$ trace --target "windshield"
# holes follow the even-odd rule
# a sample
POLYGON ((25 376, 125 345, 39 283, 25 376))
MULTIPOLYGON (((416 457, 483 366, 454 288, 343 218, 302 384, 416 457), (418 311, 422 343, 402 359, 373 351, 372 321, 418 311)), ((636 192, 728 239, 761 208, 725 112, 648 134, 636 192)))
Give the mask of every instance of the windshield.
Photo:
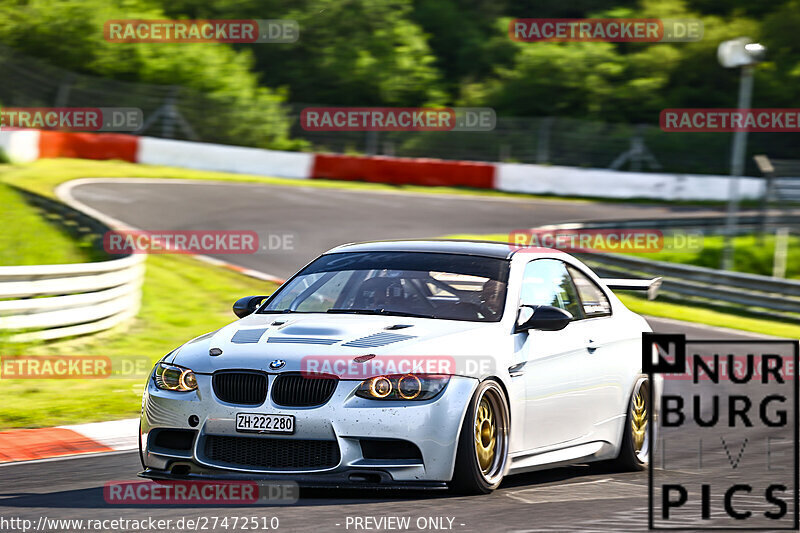
POLYGON ((420 252, 355 252, 330 254, 322 256, 309 265, 275 294, 261 313, 278 312, 378 314, 459 320, 492 322, 501 320, 506 293, 509 263, 502 259, 464 255, 420 252))

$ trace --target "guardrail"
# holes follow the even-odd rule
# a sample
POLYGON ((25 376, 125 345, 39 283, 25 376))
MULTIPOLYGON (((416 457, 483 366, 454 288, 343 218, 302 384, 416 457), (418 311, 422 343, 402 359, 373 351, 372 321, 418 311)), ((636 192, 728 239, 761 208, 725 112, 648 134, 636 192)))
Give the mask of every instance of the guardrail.
MULTIPOLYGON (((696 266, 651 260, 617 254, 590 253, 577 255, 600 275, 621 277, 640 276, 645 279, 660 275, 663 279, 659 293, 672 300, 684 302, 695 302, 715 307, 735 307, 749 314, 768 318, 800 322, 800 281, 774 278, 767 276, 733 272, 696 266)), ((671 228, 691 229, 708 232, 725 226, 725 217, 680 217, 669 219, 648 219, 578 223, 547 226, 539 229, 598 229, 619 228, 664 229, 671 228)), ((791 215, 769 216, 770 225, 799 227, 800 216, 791 215)), ((739 219, 739 228, 760 227, 762 216, 744 216, 739 219)))
MULTIPOLYGON (((536 228, 545 230, 558 229, 649 229, 694 229, 707 233, 724 232, 726 228, 726 220, 725 216, 706 215, 702 216, 665 218, 636 219, 570 223, 542 226, 536 228)), ((800 214, 784 213, 778 214, 766 213, 767 228, 788 227, 796 232, 800 229, 800 214)), ((764 228, 765 214, 745 214, 737 216, 737 230, 744 233, 764 228)))
MULTIPOLYGON (((13 342, 26 342, 38 340, 47 340, 96 332, 108 329, 136 315, 140 306, 145 256, 132 254, 121 258, 98 262, 55 265, 20 266, 0 266, 0 334, 13 342)), ((109 228, 100 222, 59 202, 25 191, 17 189, 29 202, 57 218, 68 231, 76 235, 88 236, 97 242, 109 228)))
POLYGON ((659 293, 674 299, 705 302, 711 304, 720 304, 746 306, 748 313, 774 318, 786 319, 800 322, 800 314, 794 316, 790 313, 800 313, 800 282, 796 281, 775 279, 765 276, 729 272, 701 267, 641 259, 635 257, 613 256, 602 254, 591 254, 591 258, 585 255, 581 258, 599 274, 606 275, 640 275, 644 277, 662 276, 663 280, 659 293))

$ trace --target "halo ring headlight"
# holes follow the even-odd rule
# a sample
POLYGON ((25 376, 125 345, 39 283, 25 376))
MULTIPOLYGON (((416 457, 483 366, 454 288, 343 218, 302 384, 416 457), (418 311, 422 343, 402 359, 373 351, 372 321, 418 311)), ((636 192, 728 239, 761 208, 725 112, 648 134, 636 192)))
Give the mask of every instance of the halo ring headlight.
POLYGON ((168 390, 182 392, 187 392, 196 390, 198 386, 196 376, 192 370, 187 368, 165 363, 158 363, 154 370, 153 377, 156 387, 163 390, 168 390))
POLYGON ((397 386, 398 393, 402 399, 409 400, 415 399, 422 391, 422 384, 419 378, 413 374, 406 374, 398 379, 397 386))
POLYGON ((386 398, 393 390, 392 383, 386 376, 378 376, 371 379, 369 383, 369 393, 376 398, 386 398))
POLYGON ((180 383, 181 371, 174 367, 166 367, 162 375, 162 380, 166 388, 171 390, 175 390, 180 388, 180 383))
POLYGON ((375 376, 361 382, 355 391, 355 395, 359 397, 372 400, 395 401, 421 401, 433 399, 442 392, 450 380, 451 375, 429 374, 419 374, 410 373, 406 374, 392 374, 375 376))
POLYGON ((181 389, 188 390, 193 390, 197 388, 197 382, 195 374, 191 370, 187 369, 181 373, 179 380, 179 385, 181 389))

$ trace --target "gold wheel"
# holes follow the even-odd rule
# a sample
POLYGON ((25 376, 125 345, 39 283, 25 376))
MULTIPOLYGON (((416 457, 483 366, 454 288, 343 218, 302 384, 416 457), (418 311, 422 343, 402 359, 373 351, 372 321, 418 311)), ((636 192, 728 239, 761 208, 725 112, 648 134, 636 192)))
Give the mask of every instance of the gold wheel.
POLYGON ((631 439, 634 453, 640 462, 646 463, 649 457, 648 426, 649 412, 648 414, 649 391, 649 384, 646 380, 642 380, 637 386, 631 399, 630 415, 631 435, 631 439))
POLYGON ((642 450, 642 445, 644 444, 647 421, 646 415, 647 415, 645 403, 644 399, 638 396, 633 399, 631 414, 632 415, 631 422, 633 437, 634 447, 637 453, 642 450))
POLYGON ((498 486, 505 472, 507 460, 509 415, 504 393, 496 382, 489 380, 480 385, 472 417, 471 426, 465 424, 465 429, 472 429, 470 454, 473 458, 473 468, 476 474, 482 479, 481 483, 486 486, 498 486))
POLYGON ((497 429, 494 412, 491 404, 485 396, 480 400, 475 419, 475 447, 479 465, 483 474, 488 474, 492 467, 496 455, 497 439, 497 429))

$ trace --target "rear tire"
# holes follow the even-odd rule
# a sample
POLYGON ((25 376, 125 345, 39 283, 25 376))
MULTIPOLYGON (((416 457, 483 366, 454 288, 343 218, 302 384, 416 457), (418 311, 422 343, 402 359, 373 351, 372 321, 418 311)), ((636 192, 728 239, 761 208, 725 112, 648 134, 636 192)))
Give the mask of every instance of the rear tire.
POLYGON ((653 428, 651 422, 652 407, 649 402, 650 383, 647 377, 640 377, 633 390, 629 400, 625 425, 623 432, 622 444, 619 455, 612 463, 615 469, 625 471, 641 471, 647 468, 649 463, 649 446, 653 428))
POLYGON ((505 473, 508 453, 509 411, 505 395, 499 384, 493 380, 487 380, 479 384, 470 401, 462 426, 459 438, 454 472, 450 487, 454 492, 465 494, 483 494, 490 493, 500 485, 505 473))

